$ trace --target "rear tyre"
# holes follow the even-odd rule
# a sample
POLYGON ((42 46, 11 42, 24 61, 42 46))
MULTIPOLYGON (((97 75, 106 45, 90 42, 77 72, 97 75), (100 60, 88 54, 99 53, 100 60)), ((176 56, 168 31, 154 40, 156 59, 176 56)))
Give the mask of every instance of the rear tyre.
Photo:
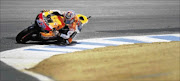
POLYGON ((18 43, 25 43, 31 39, 32 35, 33 34, 37 31, 33 28, 28 27, 28 28, 25 29, 19 33, 16 37, 17 44, 18 43))

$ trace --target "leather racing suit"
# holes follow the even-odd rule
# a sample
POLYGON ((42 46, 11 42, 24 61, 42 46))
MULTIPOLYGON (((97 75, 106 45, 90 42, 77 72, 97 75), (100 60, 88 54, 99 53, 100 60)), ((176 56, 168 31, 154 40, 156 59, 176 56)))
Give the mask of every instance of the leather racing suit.
POLYGON ((81 22, 79 20, 78 16, 76 15, 72 18, 71 19, 67 19, 65 16, 65 14, 68 12, 63 11, 65 12, 62 12, 58 10, 49 10, 54 12, 51 14, 54 14, 58 16, 58 17, 62 16, 63 16, 63 19, 59 18, 58 19, 60 20, 58 21, 63 21, 65 22, 64 27, 67 27, 68 29, 69 30, 65 33, 60 33, 59 30, 61 30, 57 27, 59 27, 59 24, 57 23, 54 24, 54 27, 51 32, 50 30, 47 34, 47 32, 40 32, 41 35, 43 39, 47 39, 45 40, 52 39, 57 37, 61 37, 65 40, 66 44, 70 44, 72 41, 72 40, 77 33, 76 30, 78 30, 78 27, 82 27, 81 22))

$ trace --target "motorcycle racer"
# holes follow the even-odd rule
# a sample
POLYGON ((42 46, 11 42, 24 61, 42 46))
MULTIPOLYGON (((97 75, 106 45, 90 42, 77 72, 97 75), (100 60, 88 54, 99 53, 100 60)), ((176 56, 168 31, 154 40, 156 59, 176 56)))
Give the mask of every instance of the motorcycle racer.
POLYGON ((73 42, 72 41, 72 40, 76 34, 81 32, 82 26, 88 23, 89 19, 91 16, 88 17, 82 14, 76 14, 72 11, 68 11, 50 10, 44 10, 36 16, 34 24, 26 28, 19 33, 17 34, 16 38, 16 42, 19 43, 27 43, 29 41, 41 41, 43 42, 51 40, 56 40, 58 44, 63 44, 67 45, 73 42))
MULTIPOLYGON (((60 17, 61 16, 64 18, 61 20, 59 18, 59 22, 60 21, 64 21, 65 24, 63 24, 65 29, 66 28, 69 30, 65 33, 59 33, 59 25, 58 23, 54 23, 54 27, 53 27, 52 31, 47 32, 49 33, 45 32, 40 32, 41 36, 43 39, 47 39, 47 40, 52 38, 59 37, 63 38, 64 39, 66 44, 70 44, 72 41, 72 40, 77 33, 80 33, 81 30, 83 25, 80 21, 79 17, 76 15, 74 11, 62 11, 62 12, 58 10, 43 10, 43 12, 51 12, 52 15, 56 15, 60 17)), ((47 16, 51 16, 50 15, 46 16, 49 17, 47 18, 52 18, 47 16)))

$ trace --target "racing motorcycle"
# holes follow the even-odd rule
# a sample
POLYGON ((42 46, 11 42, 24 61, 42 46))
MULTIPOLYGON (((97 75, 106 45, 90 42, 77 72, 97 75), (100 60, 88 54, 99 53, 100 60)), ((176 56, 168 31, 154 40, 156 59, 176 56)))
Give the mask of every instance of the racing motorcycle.
MULTIPOLYGON (((46 40, 48 39, 43 39, 41 36, 40 32, 45 32, 49 33, 47 32, 52 31, 53 27, 53 24, 54 26, 56 22, 57 23, 61 25, 57 28, 60 28, 59 33, 65 33, 69 30, 67 29, 69 28, 65 27, 65 24, 63 20, 63 16, 58 16, 55 14, 51 14, 54 12, 50 11, 45 12, 41 11, 42 12, 38 14, 35 20, 34 24, 33 24, 30 26, 21 31, 16 37, 17 44, 18 43, 26 43, 26 42, 31 40, 32 41, 46 41, 53 40, 62 41, 60 42, 64 41, 64 39, 59 37, 56 37, 52 39, 53 38, 46 40)), ((86 17, 86 16, 81 14, 77 14, 77 15, 79 18, 82 25, 86 24, 88 21, 88 19, 92 16, 86 17)), ((77 32, 76 32, 72 34, 71 37, 75 36, 76 33, 77 35, 77 32)), ((81 31, 83 29, 81 28, 83 27, 77 29, 81 31)))

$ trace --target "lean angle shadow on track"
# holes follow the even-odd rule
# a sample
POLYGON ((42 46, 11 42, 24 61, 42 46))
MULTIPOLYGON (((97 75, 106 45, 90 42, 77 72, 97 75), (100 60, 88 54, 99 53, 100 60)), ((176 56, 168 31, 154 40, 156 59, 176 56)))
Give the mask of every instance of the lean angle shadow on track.
MULTIPOLYGON (((72 43, 68 45, 67 44, 56 41, 29 41, 26 43, 23 44, 36 45, 52 45, 65 46, 71 46, 79 43, 75 41, 72 41, 72 43)), ((22 44, 20 43, 15 43, 18 44, 22 44)))

